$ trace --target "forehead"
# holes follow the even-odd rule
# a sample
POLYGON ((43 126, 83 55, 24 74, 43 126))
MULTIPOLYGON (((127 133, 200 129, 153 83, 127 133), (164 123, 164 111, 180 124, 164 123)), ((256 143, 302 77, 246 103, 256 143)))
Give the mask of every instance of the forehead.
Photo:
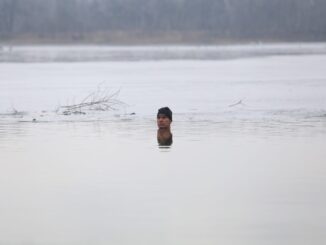
POLYGON ((164 114, 159 114, 158 113, 157 118, 169 118, 164 114))

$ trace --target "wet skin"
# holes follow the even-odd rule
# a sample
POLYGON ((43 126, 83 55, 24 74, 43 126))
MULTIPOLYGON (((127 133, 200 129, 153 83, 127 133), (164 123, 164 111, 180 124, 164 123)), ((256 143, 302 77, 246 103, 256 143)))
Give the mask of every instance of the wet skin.
POLYGON ((171 124, 171 121, 166 115, 160 114, 157 117, 157 125, 159 129, 169 129, 171 124))

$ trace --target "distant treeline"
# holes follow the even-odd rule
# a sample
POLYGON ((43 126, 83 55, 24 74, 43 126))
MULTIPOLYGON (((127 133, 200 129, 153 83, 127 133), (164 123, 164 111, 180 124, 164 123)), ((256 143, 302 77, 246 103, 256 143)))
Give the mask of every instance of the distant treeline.
POLYGON ((326 0, 0 0, 0 41, 43 42, 115 42, 119 43, 166 42, 185 42, 192 43, 196 42, 243 41, 322 41, 326 40, 326 0))

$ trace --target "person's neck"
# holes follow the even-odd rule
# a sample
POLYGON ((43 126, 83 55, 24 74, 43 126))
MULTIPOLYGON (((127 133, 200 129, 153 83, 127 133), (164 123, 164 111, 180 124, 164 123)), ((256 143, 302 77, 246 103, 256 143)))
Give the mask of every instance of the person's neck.
POLYGON ((165 127, 167 128, 158 128, 158 133, 163 133, 161 134, 166 133, 171 133, 171 128, 169 127, 165 127))

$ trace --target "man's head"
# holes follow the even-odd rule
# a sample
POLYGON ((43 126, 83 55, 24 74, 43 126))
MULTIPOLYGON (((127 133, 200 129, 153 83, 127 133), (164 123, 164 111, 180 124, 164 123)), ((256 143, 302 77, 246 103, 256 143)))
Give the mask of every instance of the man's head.
POLYGON ((167 107, 163 107, 158 110, 157 117, 157 124, 159 129, 165 129, 170 128, 170 125, 172 121, 172 111, 167 107))

